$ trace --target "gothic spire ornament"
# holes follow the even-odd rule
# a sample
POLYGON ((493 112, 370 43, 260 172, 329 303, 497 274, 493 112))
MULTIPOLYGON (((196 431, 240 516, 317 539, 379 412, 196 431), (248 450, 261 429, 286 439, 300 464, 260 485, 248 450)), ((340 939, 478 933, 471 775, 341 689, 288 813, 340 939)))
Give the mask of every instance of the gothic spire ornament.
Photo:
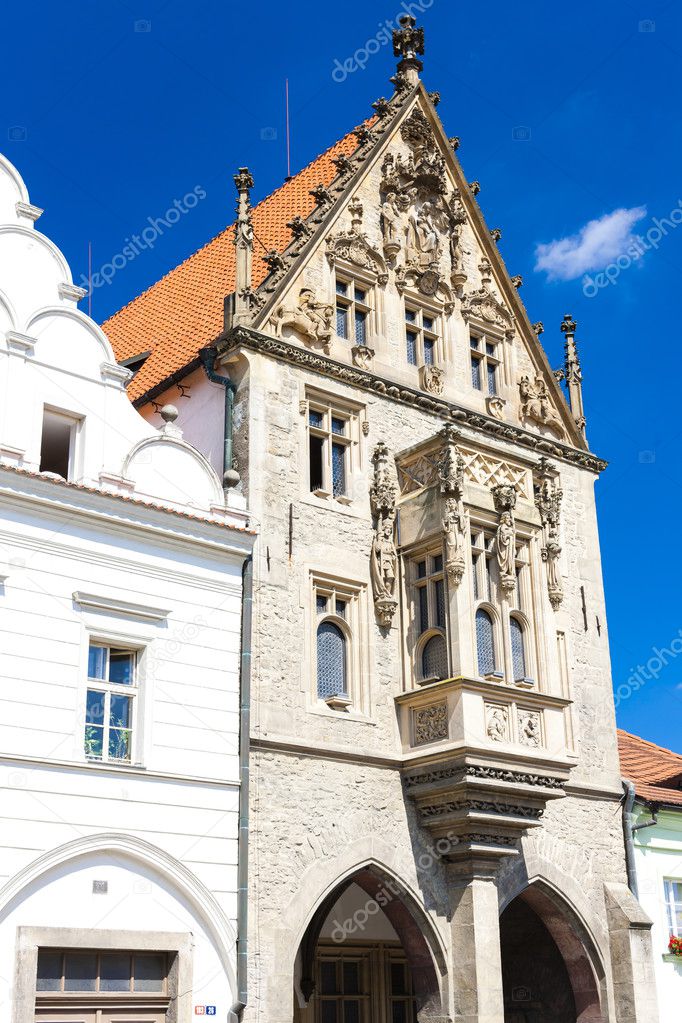
POLYGON ((402 58, 397 66, 398 74, 403 74, 411 86, 415 86, 419 80, 419 75, 423 68, 423 63, 417 58, 424 55, 424 33, 423 28, 416 28, 416 20, 412 15, 404 14, 399 19, 400 29, 393 31, 393 39, 394 55, 402 58))
POLYGON ((565 356, 564 377, 568 390, 570 408, 576 423, 584 439, 586 422, 584 412, 582 393, 582 374, 575 335, 577 324, 570 314, 566 314, 561 325, 561 330, 565 337, 565 356))
POLYGON ((234 177, 238 195, 236 210, 237 216, 234 233, 234 243, 236 250, 236 269, 234 323, 245 324, 250 321, 251 313, 250 297, 252 292, 253 228, 251 216, 250 190, 254 184, 253 178, 247 167, 241 167, 234 177))

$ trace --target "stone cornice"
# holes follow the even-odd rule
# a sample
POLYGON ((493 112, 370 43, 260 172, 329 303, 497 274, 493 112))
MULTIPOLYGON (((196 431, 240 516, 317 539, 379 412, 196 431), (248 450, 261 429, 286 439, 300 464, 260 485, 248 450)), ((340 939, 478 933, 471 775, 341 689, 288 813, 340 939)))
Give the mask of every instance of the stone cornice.
POLYGON ((219 356, 241 346, 346 384, 416 408, 450 422, 467 426, 493 437, 536 451, 540 455, 551 456, 598 474, 606 469, 608 463, 593 454, 532 433, 522 428, 509 425, 471 410, 412 388, 401 385, 368 371, 344 364, 286 341, 247 327, 237 326, 230 331, 216 344, 219 356))

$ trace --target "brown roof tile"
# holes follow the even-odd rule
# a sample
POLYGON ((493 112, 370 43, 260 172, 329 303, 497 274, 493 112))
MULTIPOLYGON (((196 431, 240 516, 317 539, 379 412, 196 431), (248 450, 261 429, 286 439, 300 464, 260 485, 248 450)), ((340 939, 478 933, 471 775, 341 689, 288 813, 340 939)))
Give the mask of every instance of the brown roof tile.
MULTIPOLYGON (((212 342, 223 330, 224 299, 235 288, 235 254, 232 224, 177 267, 103 323, 103 328, 112 343, 118 362, 148 351, 152 352, 128 386, 128 394, 134 402, 176 372, 182 370, 197 358, 200 350, 212 342)), ((286 223, 297 215, 307 219, 316 204, 308 192, 320 183, 328 186, 338 173, 332 159, 342 154, 348 156, 357 148, 358 140, 351 132, 255 206, 252 213, 254 230, 253 286, 258 287, 269 271, 260 258, 268 250, 282 251, 292 238, 286 223)))
POLYGON ((621 768, 624 777, 634 782, 637 796, 648 802, 682 806, 682 755, 676 753, 622 730, 618 730, 618 740, 621 768))

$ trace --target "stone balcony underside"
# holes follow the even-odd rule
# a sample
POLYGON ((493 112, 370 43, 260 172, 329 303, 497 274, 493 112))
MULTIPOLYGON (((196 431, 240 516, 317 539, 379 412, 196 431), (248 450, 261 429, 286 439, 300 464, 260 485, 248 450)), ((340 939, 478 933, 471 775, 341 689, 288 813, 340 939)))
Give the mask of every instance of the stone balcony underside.
POLYGON ((548 801, 564 797, 564 786, 576 761, 567 748, 565 715, 570 702, 559 698, 475 679, 455 678, 432 684, 396 697, 403 751, 403 780, 406 794, 415 801, 422 825, 431 833, 437 853, 448 862, 461 864, 463 869, 494 867, 501 857, 518 854, 518 840, 539 824, 548 801))

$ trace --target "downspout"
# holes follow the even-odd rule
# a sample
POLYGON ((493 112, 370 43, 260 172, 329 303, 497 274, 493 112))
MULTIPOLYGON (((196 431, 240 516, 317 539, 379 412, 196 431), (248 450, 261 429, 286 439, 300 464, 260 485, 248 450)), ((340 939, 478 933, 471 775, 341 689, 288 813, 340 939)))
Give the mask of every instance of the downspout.
POLYGON ((651 812, 652 816, 650 820, 634 824, 635 818, 633 811, 635 799, 635 787, 633 782, 626 780, 622 780, 625 796, 623 808, 623 831, 625 844, 628 885, 634 896, 638 899, 638 890, 635 861, 634 833, 658 824, 658 806, 652 806, 651 812))
POLYGON ((251 639, 253 611, 253 558, 251 554, 244 562, 242 573, 242 593, 243 599, 241 629, 239 773, 240 784, 239 803, 238 862, 237 885, 237 939, 236 974, 237 996, 228 1013, 228 1023, 238 1023, 247 1004, 248 986, 247 966, 248 952, 248 887, 249 789, 250 710, 252 646, 251 639))
POLYGON ((236 386, 230 378, 219 374, 215 371, 214 366, 217 350, 212 347, 201 350, 200 355, 204 370, 209 380, 224 387, 225 391, 223 453, 223 484, 225 488, 231 488, 239 484, 239 475, 233 468, 233 434, 234 406, 236 386))

